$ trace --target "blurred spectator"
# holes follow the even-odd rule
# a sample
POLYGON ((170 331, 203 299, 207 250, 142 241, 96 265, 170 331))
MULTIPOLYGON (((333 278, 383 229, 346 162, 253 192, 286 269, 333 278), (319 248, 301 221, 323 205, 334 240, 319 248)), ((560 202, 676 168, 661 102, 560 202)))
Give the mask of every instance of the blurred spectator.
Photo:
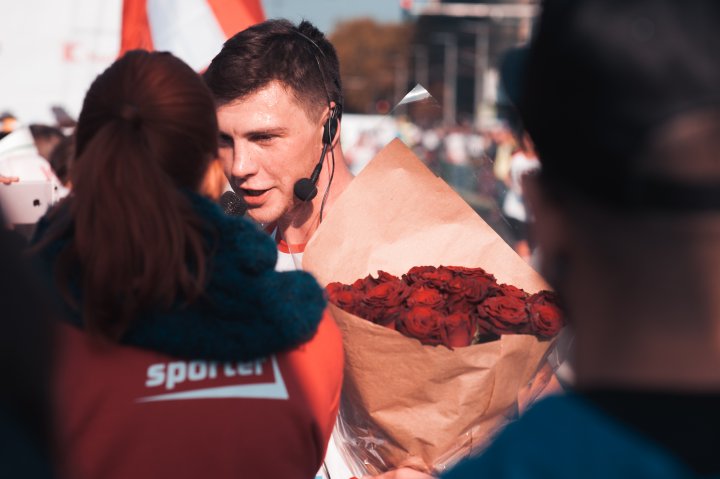
POLYGON ((74 129, 77 123, 75 119, 71 117, 63 107, 57 106, 52 106, 51 110, 58 126, 60 128, 64 130, 70 130, 74 129))
POLYGON ((439 150, 442 144, 442 138, 437 128, 428 128, 422 133, 421 140, 421 144, 425 151, 425 155, 422 156, 426 164, 434 171, 436 170, 439 150))
POLYGON ((57 144, 64 140, 64 135, 57 128, 41 125, 32 125, 18 128, 0 141, 0 183, 4 186, 2 202, 7 219, 12 222, 12 228, 29 239, 33 234, 36 221, 46 212, 47 208, 68 192, 56 177, 48 160, 39 153, 50 155, 57 144), (11 184, 17 182, 17 186, 11 184))
POLYGON ((17 177, 21 181, 51 181, 56 180, 48 159, 54 147, 58 145, 64 137, 61 131, 56 128, 42 125, 30 125, 32 126, 18 128, 0 140, 0 175, 8 177, 17 177))
POLYGON ((442 177, 456 189, 467 191, 474 191, 476 187, 476 182, 474 172, 470 161, 470 157, 468 149, 468 141, 470 134, 469 128, 465 127, 457 126, 449 129, 443 139, 444 153, 442 157, 441 171, 442 177))
POLYGON ((467 149, 468 153, 473 160, 477 160, 483 156, 485 148, 485 139, 481 133, 476 130, 472 130, 467 137, 467 149))
POLYGON ((48 161, 54 148, 64 140, 65 136, 61 130, 52 126, 37 124, 30 124, 29 128, 34 140, 35 146, 38 154, 48 161))
POLYGON ((509 181, 511 158, 513 153, 517 147, 510 130, 503 128, 498 128, 492 131, 493 147, 489 153, 493 159, 493 170, 496 177, 502 184, 507 185, 509 181))
POLYGON ((70 179, 70 172, 74 161, 75 151, 75 138, 73 134, 62 139, 52 151, 48 159, 53 172, 64 188, 70 188, 71 184, 70 179))
POLYGON ((8 112, 3 112, 0 116, 0 140, 1 140, 15 129, 17 124, 17 119, 12 113, 8 112))
POLYGON ((713 0, 625 0, 619 3, 602 0, 546 1, 539 28, 531 49, 520 111, 543 164, 540 175, 530 177, 525 186, 536 216, 537 239, 543 252, 543 270, 562 296, 574 329, 573 362, 576 392, 541 401, 517 422, 507 427, 481 456, 458 465, 446 478, 674 478, 719 477, 720 463, 716 445, 720 434, 720 344, 718 340, 720 301, 720 162, 720 63, 716 60, 720 45, 720 4, 713 0))
POLYGON ((511 156, 508 180, 508 189, 502 204, 502 211, 511 228, 513 236, 513 246, 517 253, 528 262, 531 256, 531 249, 529 223, 530 219, 525 204, 523 189, 524 178, 529 174, 539 169, 540 164, 537 158, 530 138, 525 133, 521 133, 518 141, 519 149, 511 156))
MULTIPOLYGON (((29 264, 21 259, 21 248, 23 244, 13 232, 0 228, 0 303, 2 307, 3 332, 0 336, 0 373, 3 379, 3 386, 0 392, 0 477, 46 478, 51 477, 50 458, 52 453, 50 405, 50 384, 49 377, 51 349, 50 330, 51 311, 49 298, 41 283, 34 278, 29 264)), ((0 226, 4 222, 0 214, 0 226)))
POLYGON ((379 150, 371 132, 366 130, 361 132, 359 137, 355 144, 350 148, 348 150, 345 157, 351 172, 353 175, 357 175, 375 156, 379 150))

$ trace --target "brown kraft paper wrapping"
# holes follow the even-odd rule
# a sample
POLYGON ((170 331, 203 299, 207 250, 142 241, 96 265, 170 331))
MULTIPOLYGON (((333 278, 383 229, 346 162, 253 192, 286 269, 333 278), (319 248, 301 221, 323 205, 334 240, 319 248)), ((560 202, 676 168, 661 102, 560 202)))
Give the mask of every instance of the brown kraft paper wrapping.
MULTIPOLYGON (((550 344, 527 335, 504 335, 498 341, 450 350, 442 346, 429 346, 330 306, 331 311, 343 334, 346 357, 346 365, 339 428, 344 440, 341 447, 358 474, 381 472, 406 465, 426 472, 441 471, 461 457, 483 447, 500 426, 517 413, 518 391, 529 383, 538 369, 550 344)), ((530 293, 549 288, 542 278, 528 265, 443 181, 426 168, 400 140, 394 140, 382 150, 354 180, 338 200, 305 249, 302 267, 315 275, 323 286, 335 281, 349 283, 381 270, 400 276, 415 265, 481 267, 496 277, 499 282, 512 284, 530 293)))

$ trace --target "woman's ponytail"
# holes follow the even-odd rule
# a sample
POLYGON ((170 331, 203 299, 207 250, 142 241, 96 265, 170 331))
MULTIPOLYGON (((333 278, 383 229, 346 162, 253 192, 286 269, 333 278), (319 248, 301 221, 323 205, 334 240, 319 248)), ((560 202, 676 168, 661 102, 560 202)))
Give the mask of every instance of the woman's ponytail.
MULTIPOLYGON (((76 159, 71 175, 73 190, 67 204, 72 220, 72 243, 66 246, 62 256, 80 272, 81 310, 84 323, 89 329, 110 337, 119 337, 139 312, 157 307, 168 307, 177 302, 193 302, 203 291, 206 269, 202 221, 194 212, 186 190, 193 191, 198 188, 211 158, 217 153, 217 126, 212 98, 197 74, 169 53, 130 52, 99 76, 88 93, 78 122, 76 159)), ((67 281, 72 273, 61 270, 67 281)))

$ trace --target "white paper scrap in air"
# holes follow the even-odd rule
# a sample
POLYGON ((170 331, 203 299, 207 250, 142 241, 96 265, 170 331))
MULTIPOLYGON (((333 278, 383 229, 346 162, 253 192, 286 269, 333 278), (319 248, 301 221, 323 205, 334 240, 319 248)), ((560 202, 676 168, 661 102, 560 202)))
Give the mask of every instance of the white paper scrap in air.
POLYGON ((398 106, 424 100, 431 97, 430 93, 421 85, 417 84, 398 104, 398 106))

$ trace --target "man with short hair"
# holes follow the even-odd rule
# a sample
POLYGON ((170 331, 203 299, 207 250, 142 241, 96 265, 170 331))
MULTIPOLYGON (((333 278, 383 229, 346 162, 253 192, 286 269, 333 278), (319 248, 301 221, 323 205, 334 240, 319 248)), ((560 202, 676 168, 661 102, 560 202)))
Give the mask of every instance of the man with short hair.
POLYGON ((536 219, 536 238, 544 255, 542 270, 562 296, 575 333, 572 363, 575 375, 574 392, 539 402, 516 422, 508 426, 481 456, 458 465, 446 478, 662 478, 719 477, 720 401, 720 123, 720 4, 715 0, 548 0, 529 55, 520 113, 536 147, 543 170, 524 184, 536 219))
MULTIPOLYGON (((309 22, 303 21, 297 26, 286 20, 268 20, 240 32, 227 41, 204 74, 205 81, 215 97, 220 134, 220 157, 231 186, 247 205, 247 215, 274 234, 278 248, 277 270, 300 269, 305 245, 352 178, 340 146, 340 135, 343 101, 338 57, 334 48, 321 32, 309 22)), ((330 468, 333 478, 347 478, 351 475, 331 441, 330 449, 322 475, 330 468)))
POLYGON ((248 205, 248 216, 274 232, 280 249, 279 270, 299 267, 303 249, 324 216, 328 214, 335 200, 352 179, 339 143, 343 101, 338 58, 334 48, 317 28, 305 20, 297 26, 286 20, 269 20, 242 31, 227 41, 204 74, 205 81, 215 96, 220 130, 220 155, 228 178, 233 189, 248 205))

